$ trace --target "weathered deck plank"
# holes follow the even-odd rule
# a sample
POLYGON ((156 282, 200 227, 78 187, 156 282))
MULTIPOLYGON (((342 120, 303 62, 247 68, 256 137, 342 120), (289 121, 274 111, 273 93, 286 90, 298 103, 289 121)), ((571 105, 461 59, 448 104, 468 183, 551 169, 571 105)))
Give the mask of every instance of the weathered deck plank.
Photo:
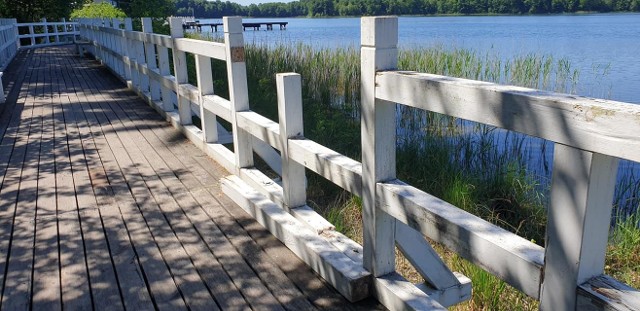
MULTIPOLYGON (((154 304, 143 276, 140 265, 116 202, 114 187, 122 188, 123 184, 117 184, 119 175, 112 173, 108 174, 105 168, 105 163, 113 163, 113 157, 97 127, 97 121, 86 107, 90 105, 79 82, 75 87, 74 105, 67 110, 71 118, 75 121, 80 141, 85 156, 79 158, 80 166, 86 165, 86 174, 89 181, 88 189, 92 188, 93 193, 82 192, 95 201, 100 210, 94 211, 89 210, 83 213, 83 231, 92 233, 85 236, 85 248, 87 253, 92 285, 95 310, 122 310, 122 305, 131 310, 154 310, 154 304), (119 304, 109 303, 117 300, 121 300, 119 304), (113 270, 109 271, 108 265, 112 265, 113 270), (102 300, 101 297, 108 297, 108 300, 102 300), (114 186, 109 185, 110 179, 114 186), (92 126, 96 131, 92 132, 92 126), (100 152, 97 146, 101 146, 100 152), (115 271, 113 275, 109 273, 115 271)), ((75 69, 68 77, 71 85, 74 77, 82 77, 82 70, 75 69)))
MULTIPOLYGON (((10 248, 7 253, 7 266, 4 277, 1 306, 6 309, 17 310, 28 310, 31 304, 34 231, 35 208, 37 196, 37 166, 40 149, 42 121, 40 116, 42 109, 37 109, 34 104, 38 91, 37 79, 38 71, 28 73, 31 84, 35 84, 35 88, 30 90, 24 97, 22 113, 13 151, 3 185, 3 194, 7 194, 8 200, 3 202, 3 206, 10 207, 5 217, 12 217, 13 225, 11 230, 3 233, 10 237, 10 248)), ((42 61, 39 57, 34 57, 31 62, 36 66, 42 61)))
MULTIPOLYGON (((37 190, 35 228, 35 240, 33 282, 33 298, 32 307, 39 310, 62 310, 61 296, 60 269, 58 246, 58 236, 57 207, 56 203, 57 193, 60 192, 60 196, 64 196, 61 184, 59 189, 56 180, 57 174, 55 165, 53 108, 56 94, 53 70, 41 70, 39 85, 42 89, 38 94, 34 103, 40 113, 42 120, 39 161, 37 165, 37 190)), ((43 57, 43 61, 51 56, 47 53, 43 57)), ((36 164, 27 162, 30 166, 36 164)))
MULTIPOLYGON (((240 288, 249 288, 245 293, 246 298, 254 308, 261 309, 278 309, 278 302, 257 277, 251 273, 251 267, 247 266, 243 269, 245 273, 236 276, 240 283, 240 288)), ((175 210, 177 206, 175 202, 166 191, 165 186, 161 185, 153 172, 149 171, 150 168, 144 160, 154 152, 148 148, 144 150, 139 150, 135 153, 140 156, 135 158, 135 165, 140 170, 141 168, 147 170, 140 176, 147 176, 145 181, 148 187, 158 196, 157 202, 163 202, 159 207, 168 210, 175 210)), ((112 115, 110 121, 114 124, 118 124, 124 128, 133 129, 136 125, 120 123, 116 115, 112 115)), ((144 138, 138 137, 134 144, 129 144, 130 148, 135 150, 141 148, 138 146, 145 146, 144 142, 144 138)), ((237 265, 237 254, 229 256, 234 262, 230 265, 237 265)), ((169 175, 173 174, 169 169, 159 173, 159 175, 169 175)), ((117 102, 118 98, 109 98, 104 102, 117 102)), ((135 97, 131 98, 131 94, 121 94, 130 100, 135 100, 135 97)), ((113 109, 112 105, 104 108, 105 111, 113 109)), ((169 219, 173 219, 178 214, 172 213, 169 219)), ((131 142, 131 136, 124 139, 131 142)), ((129 105, 129 102, 125 101, 123 105, 129 105)))
POLYGON ((71 48, 57 47, 20 52, 15 61, 5 76, 14 79, 7 84, 12 95, 0 116, 0 256, 1 309, 39 309, 150 310, 154 309, 261 310, 371 309, 375 304, 351 305, 253 220, 234 205, 223 205, 218 180, 228 173, 216 165, 98 64, 73 56, 71 48))

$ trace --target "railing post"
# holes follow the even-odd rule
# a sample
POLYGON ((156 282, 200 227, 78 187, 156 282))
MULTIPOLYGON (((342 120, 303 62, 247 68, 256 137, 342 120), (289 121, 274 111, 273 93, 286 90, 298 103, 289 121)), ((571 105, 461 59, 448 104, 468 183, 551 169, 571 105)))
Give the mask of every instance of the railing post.
POLYGON ((0 104, 4 104, 6 102, 5 93, 4 95, 4 90, 3 86, 2 81, 3 72, 0 72, 0 104))
MULTIPOLYGON (((125 65, 121 58, 117 58, 116 61, 116 68, 114 68, 114 71, 122 78, 124 78, 125 66, 125 65)), ((112 42, 113 46, 113 50, 114 50, 121 55, 123 55, 122 42, 122 40, 121 40, 115 36, 112 36, 113 38, 112 42)), ((118 30, 120 29, 121 21, 118 19, 113 18, 113 28, 118 30)))
MULTIPOLYGON (((78 25, 78 29, 79 37, 84 37, 88 39, 89 39, 89 37, 87 33, 86 28, 80 26, 85 22, 85 19, 76 19, 77 25, 78 25)), ((76 45, 77 52, 80 57, 84 57, 85 56, 83 52, 83 47, 81 44, 77 44, 79 43, 75 35, 74 36, 74 42, 76 45)))
POLYGON ((45 44, 49 44, 50 43, 49 36, 49 32, 48 28, 47 19, 46 18, 42 18, 41 23, 43 24, 44 34, 45 34, 44 38, 44 42, 45 44))
MULTIPOLYGON (((147 68, 153 71, 157 71, 158 67, 156 56, 155 45, 152 43, 145 42, 144 47, 146 55, 146 60, 147 68)), ((160 86, 158 81, 151 79, 149 80, 150 86, 150 95, 151 101, 155 103, 155 102, 159 100, 161 96, 160 91, 160 86)), ((153 33, 152 18, 142 18, 142 29, 144 33, 153 33)))
POLYGON ((361 29, 361 107, 362 121, 361 132, 362 136, 363 194, 363 235, 364 266, 376 277, 395 271, 395 219, 377 207, 376 200, 376 183, 396 178, 396 123, 395 104, 375 99, 375 87, 376 71, 397 68, 397 52, 398 22, 396 17, 363 17, 361 29))
MULTIPOLYGON (((136 56, 135 47, 132 39, 128 39, 125 35, 122 39, 123 40, 123 44, 125 59, 128 64, 125 64, 126 69, 128 77, 131 81, 130 87, 137 91, 140 84, 140 75, 135 65, 136 61, 137 61, 136 56)), ((125 18, 124 23, 124 31, 133 31, 133 23, 131 18, 125 18)))
POLYGON ((301 75, 294 73, 281 73, 276 75, 278 106, 279 124, 281 145, 282 169, 283 197, 284 208, 288 210, 297 207, 306 205, 306 186, 305 167, 292 160, 289 150, 289 139, 301 138, 304 134, 303 125, 303 115, 301 86, 301 75))
MULTIPOLYGON (((125 36, 120 38, 120 44, 122 53, 124 56, 123 60, 124 72, 124 79, 128 81, 128 86, 133 88, 135 79, 135 71, 132 66, 131 52, 129 39, 125 36)), ((124 18, 124 28, 125 32, 128 31, 132 31, 133 27, 131 18, 124 18)))
POLYGON ((91 20, 93 30, 93 34, 94 40, 98 44, 94 45, 96 53, 95 52, 97 59, 101 62, 103 62, 103 57, 102 38, 102 34, 100 31, 100 27, 102 27, 102 23, 101 19, 95 18, 91 20))
MULTIPOLYGON (((56 43, 58 43, 59 45, 60 41, 59 31, 58 29, 59 25, 54 25, 54 35, 56 43)), ((65 20, 63 17, 62 20, 63 26, 64 26, 66 21, 65 20)))
POLYGON ((617 175, 618 160, 612 157, 584 151, 560 144, 555 144, 550 205, 548 209, 548 218, 545 254, 545 266, 540 298, 540 310, 576 310, 577 286, 603 273, 610 223, 614 190, 617 175))
POLYGON ((199 105, 201 121, 201 126, 203 133, 203 138, 205 143, 214 143, 218 141, 217 123, 216 116, 204 108, 203 96, 214 94, 213 79, 211 63, 211 58, 204 56, 196 55, 195 58, 197 81, 199 92, 199 105))
MULTIPOLYGON (((170 66, 168 48, 158 45, 158 53, 159 73, 164 77, 171 75, 170 66)), ((174 111, 174 105, 176 94, 172 90, 161 84, 162 102, 162 109, 165 111, 174 111)))
MULTIPOLYGON (((112 69, 113 69, 112 62, 112 55, 109 50, 113 50, 112 41, 112 35, 108 32, 103 32, 104 37, 103 38, 103 44, 106 48, 104 56, 105 62, 107 66, 108 67, 112 69)), ((103 18, 104 27, 108 28, 112 28, 112 25, 111 18, 105 18, 104 20, 103 18)))
POLYGON ((229 85, 229 93, 232 109, 232 117, 233 140, 235 151, 235 162, 237 171, 236 174, 239 174, 239 169, 253 166, 252 137, 244 130, 237 125, 237 113, 249 110, 249 105, 247 79, 242 24, 242 17, 223 17, 223 23, 225 34, 225 42, 227 58, 227 69, 229 85))
POLYGON ((173 49, 172 49, 176 90, 178 105, 178 111, 180 119, 180 123, 184 125, 188 124, 192 124, 192 114, 189 100, 180 94, 180 85, 188 83, 188 78, 186 58, 186 53, 181 51, 176 48, 176 40, 184 37, 181 19, 175 17, 171 17, 170 20, 171 35, 173 42, 173 49))
MULTIPOLYGON (((146 66, 147 64, 145 50, 145 46, 144 41, 133 40, 134 46, 134 50, 136 54, 136 59, 139 66, 146 66)), ((149 93, 149 76, 141 70, 138 72, 140 79, 139 92, 144 95, 149 93)))
POLYGON ((33 25, 29 25, 28 28, 29 33, 31 36, 30 35, 31 46, 35 46, 36 42, 35 41, 35 37, 33 35, 35 34, 34 30, 34 26, 33 25))
POLYGON ((103 53, 101 37, 101 32, 99 31, 99 27, 101 27, 102 23, 100 19, 95 18, 91 20, 92 26, 93 40, 97 43, 97 47, 95 44, 94 46, 94 50, 97 58, 102 62, 103 53))
POLYGON ((17 19, 12 19, 12 23, 14 27, 13 26, 14 30, 16 43, 16 51, 21 47, 21 43, 19 37, 19 32, 18 28, 17 19))

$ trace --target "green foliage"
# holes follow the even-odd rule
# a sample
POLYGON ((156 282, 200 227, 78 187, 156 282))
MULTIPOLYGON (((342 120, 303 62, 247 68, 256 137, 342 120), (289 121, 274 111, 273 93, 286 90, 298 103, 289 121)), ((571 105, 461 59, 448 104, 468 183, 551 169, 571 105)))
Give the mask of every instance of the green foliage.
POLYGON ((626 216, 621 214, 611 235, 606 260, 605 272, 635 288, 640 288, 640 208, 634 214, 626 216))
POLYGON ((38 21, 43 18, 46 18, 52 21, 67 18, 73 9, 81 7, 83 3, 82 1, 58 0, 0 0, 0 17, 15 18, 20 22, 29 22, 38 21))
POLYGON ((117 2, 119 7, 130 17, 153 17, 164 18, 172 14, 175 10, 175 4, 173 0, 122 0, 117 2))
POLYGON ((177 0, 175 15, 194 15, 200 18, 219 18, 223 16, 236 15, 255 17, 285 17, 308 16, 313 17, 342 16, 405 15, 456 14, 526 14, 559 13, 583 11, 596 11, 600 12, 619 11, 640 11, 640 0, 303 0, 284 3, 273 3, 253 4, 245 6, 230 2, 198 0, 177 0))
POLYGON ((127 15, 120 9, 115 7, 108 3, 102 2, 100 3, 92 3, 84 5, 82 8, 74 10, 71 14, 71 18, 98 18, 102 17, 111 18, 123 18, 127 15))

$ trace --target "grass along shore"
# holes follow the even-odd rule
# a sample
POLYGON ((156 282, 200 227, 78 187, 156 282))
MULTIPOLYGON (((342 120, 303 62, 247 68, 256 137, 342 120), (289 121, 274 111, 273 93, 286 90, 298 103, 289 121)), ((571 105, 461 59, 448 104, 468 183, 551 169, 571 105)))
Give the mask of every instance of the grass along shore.
MULTIPOLYGON (((544 156, 552 146, 515 133, 505 133, 488 126, 472 123, 433 113, 402 108, 398 112, 398 129, 397 170, 399 178, 446 201, 539 244, 544 245, 549 176, 541 176, 531 169, 531 159, 544 156)), ((359 49, 353 48, 318 49, 302 44, 294 46, 248 45, 245 50, 249 83, 251 109, 277 122, 277 100, 275 90, 275 73, 296 72, 302 75, 305 136, 356 160, 360 160, 360 125, 359 118, 360 68, 359 49)), ((409 70, 572 93, 578 84, 579 74, 567 60, 533 54, 504 61, 499 55, 477 53, 466 49, 433 48, 401 50, 399 56, 399 69, 409 70)), ((640 214, 637 201, 626 199, 640 197, 637 179, 631 177, 618 186, 618 200, 614 203, 615 213, 605 271, 636 288, 640 287, 640 214)), ((434 246, 453 271, 459 271, 473 280, 473 299, 454 308, 457 310, 537 310, 537 303, 491 275, 440 246, 434 246)), ((315 174, 308 173, 308 200, 310 205, 320 212, 342 232, 358 242, 362 241, 361 201, 315 174)), ((222 62, 214 62, 215 88, 219 95, 226 97, 226 71, 222 62)), ((399 255, 397 270, 415 282, 423 281, 406 260, 399 255)), ((190 70, 193 84, 195 72, 190 70)))

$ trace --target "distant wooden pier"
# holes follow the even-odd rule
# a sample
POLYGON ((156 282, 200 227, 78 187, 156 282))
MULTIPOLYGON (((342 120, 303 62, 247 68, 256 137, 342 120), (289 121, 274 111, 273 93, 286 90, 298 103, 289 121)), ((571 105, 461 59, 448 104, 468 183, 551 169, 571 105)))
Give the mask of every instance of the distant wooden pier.
MULTIPOLYGON (((250 23, 242 23, 243 30, 252 29, 255 31, 260 30, 262 26, 266 26, 266 30, 274 30, 274 25, 278 26, 280 30, 286 30, 287 28, 288 22, 252 22, 250 23)), ((212 32, 217 32, 219 27, 223 25, 222 23, 201 23, 198 21, 187 21, 183 22, 183 29, 194 29, 201 32, 203 27, 210 27, 212 32)))

